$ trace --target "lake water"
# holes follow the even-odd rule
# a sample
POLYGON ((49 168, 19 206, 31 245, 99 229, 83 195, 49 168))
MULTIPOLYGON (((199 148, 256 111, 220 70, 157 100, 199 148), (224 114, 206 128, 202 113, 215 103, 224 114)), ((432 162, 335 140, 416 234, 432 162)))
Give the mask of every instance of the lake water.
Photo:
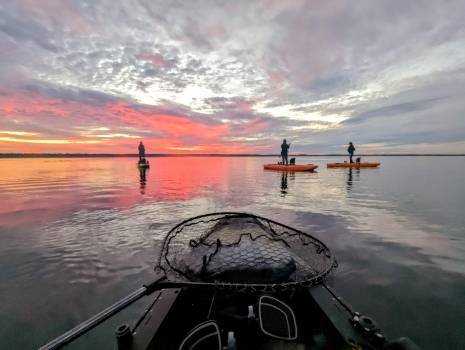
MULTIPOLYGON (((325 162, 340 160, 329 157, 299 157, 297 163, 314 163, 320 166, 316 173, 283 173, 263 170, 263 164, 273 162, 275 158, 166 157, 150 159, 151 169, 146 172, 146 181, 141 181, 135 158, 42 159, 0 159, 0 349, 30 349, 41 345, 153 279, 153 269, 157 248, 165 233, 183 219, 213 211, 240 211, 258 214, 304 230, 325 242, 334 252, 340 265, 328 282, 355 309, 374 318, 388 337, 410 336, 422 349, 465 349, 465 157, 376 157, 383 165, 378 169, 326 169, 325 162)), ((118 324, 135 320, 150 300, 145 298, 71 345, 70 349, 113 349, 113 331, 118 324)))

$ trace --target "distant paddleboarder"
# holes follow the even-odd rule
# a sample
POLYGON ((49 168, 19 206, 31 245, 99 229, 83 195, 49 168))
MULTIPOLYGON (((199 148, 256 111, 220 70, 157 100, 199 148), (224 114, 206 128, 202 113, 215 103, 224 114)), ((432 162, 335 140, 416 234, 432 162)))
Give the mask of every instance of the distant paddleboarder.
POLYGON ((291 143, 287 144, 286 139, 284 139, 282 144, 281 145, 281 154, 283 162, 283 164, 288 165, 288 151, 291 143))
POLYGON ((143 141, 141 141, 138 147, 139 155, 139 160, 141 160, 145 158, 145 148, 142 142, 143 141))
POLYGON ((347 149, 348 153, 349 153, 350 163, 353 163, 353 155, 355 151, 355 148, 352 142, 349 142, 349 145, 347 149))

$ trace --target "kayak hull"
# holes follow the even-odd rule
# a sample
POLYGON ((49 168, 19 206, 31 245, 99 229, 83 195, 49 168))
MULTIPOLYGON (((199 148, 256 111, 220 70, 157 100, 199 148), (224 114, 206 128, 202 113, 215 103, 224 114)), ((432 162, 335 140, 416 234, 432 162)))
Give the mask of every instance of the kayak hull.
POLYGON ((378 162, 366 162, 362 163, 329 163, 327 164, 327 168, 375 168, 379 167, 380 163, 378 162))
POLYGON ((354 342, 362 349, 384 349, 384 344, 377 344, 372 337, 359 331, 355 325, 350 321, 354 315, 349 311, 347 306, 334 296, 329 288, 323 284, 312 288, 301 288, 291 292, 278 292, 272 293, 273 297, 285 302, 295 313, 298 328, 301 333, 297 340, 284 342, 263 335, 261 331, 257 328, 258 320, 248 319, 247 310, 253 308, 255 316, 259 315, 256 308, 258 296, 246 293, 234 292, 199 290, 188 288, 165 290, 157 293, 154 301, 142 318, 136 323, 131 344, 123 349, 131 350, 150 349, 159 349, 178 350, 181 340, 192 328, 208 319, 217 321, 225 333, 232 330, 237 341, 237 350, 246 349, 264 350, 279 347, 270 347, 276 342, 281 343, 279 349, 302 349, 312 348, 315 341, 321 343, 319 348, 339 350, 351 349, 354 342))
POLYGON ((265 170, 285 171, 294 172, 298 172, 313 171, 319 167, 313 164, 297 165, 292 165, 272 164, 267 164, 263 166, 265 170))

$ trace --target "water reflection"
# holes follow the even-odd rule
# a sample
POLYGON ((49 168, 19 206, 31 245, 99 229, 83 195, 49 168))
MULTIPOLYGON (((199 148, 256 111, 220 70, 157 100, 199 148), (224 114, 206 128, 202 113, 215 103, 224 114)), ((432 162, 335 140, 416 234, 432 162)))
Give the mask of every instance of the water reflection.
POLYGON ((287 194, 288 194, 289 189, 288 186, 288 179, 292 180, 293 182, 295 179, 295 172, 289 172, 285 171, 287 172, 282 172, 281 177, 281 181, 280 192, 283 197, 287 194))
POLYGON ((281 192, 283 195, 287 194, 287 190, 288 186, 287 181, 288 174, 287 172, 283 172, 282 174, 281 181, 281 192))
MULTIPOLYGON (((308 163, 317 163, 321 169, 317 174, 264 172, 262 165, 269 161, 263 158, 177 157, 151 159, 152 171, 140 169, 138 178, 134 158, 102 159, 0 159, 0 299, 9 301, 0 308, 0 337, 5 348, 34 348, 57 334, 59 325, 66 330, 72 317, 72 325, 107 305, 108 300, 115 300, 152 277, 152 263, 161 239, 173 225, 188 217, 222 209, 253 212, 309 231, 330 245, 341 264, 335 275, 336 287, 353 304, 378 320, 393 335, 402 324, 398 318, 405 304, 393 305, 385 300, 405 300, 404 291, 409 291, 408 305, 421 321, 422 329, 401 330, 416 340, 423 338, 434 349, 441 330, 433 327, 435 320, 424 305, 430 305, 431 295, 429 288, 441 282, 440 292, 434 295, 437 315, 448 321, 447 332, 455 332, 449 339, 448 348, 461 348, 455 325, 465 318, 458 291, 465 290, 464 209, 463 164, 456 159, 434 158, 440 165, 431 169, 431 159, 390 157, 383 160, 384 168, 363 172, 363 184, 359 180, 361 169, 327 170, 322 159, 306 159, 308 163), (21 337, 22 346, 18 345, 17 331, 37 326, 37 332, 21 337), (23 306, 34 304, 39 293, 44 301, 33 310, 23 306), (90 297, 82 304, 82 295, 87 292, 90 297), (438 181, 431 187, 431 178, 438 181)), ((105 345, 113 326, 95 332, 105 345)))
POLYGON ((244 202, 247 201, 245 194, 249 191, 251 183, 257 183, 256 171, 261 170, 253 159, 241 159, 185 157, 156 158, 151 161, 152 170, 136 168, 134 158, 32 159, 0 159, 0 226, 5 225, 12 227, 19 225, 33 226, 41 222, 46 223, 60 218, 80 210, 87 210, 121 208, 129 208, 147 201, 182 201, 205 197, 206 194, 228 192, 230 188, 237 188, 237 198, 244 202), (157 186, 146 186, 149 181, 157 186), (243 187, 235 186, 238 181, 243 187))
MULTIPOLYGON (((348 169, 347 186, 347 190, 349 193, 352 189, 353 181, 353 169, 351 168, 348 169)), ((355 173, 356 177, 355 181, 359 181, 360 171, 360 169, 355 169, 355 173)))
POLYGON ((143 167, 139 167, 140 181, 140 192, 141 194, 145 194, 146 182, 146 174, 147 168, 143 167))

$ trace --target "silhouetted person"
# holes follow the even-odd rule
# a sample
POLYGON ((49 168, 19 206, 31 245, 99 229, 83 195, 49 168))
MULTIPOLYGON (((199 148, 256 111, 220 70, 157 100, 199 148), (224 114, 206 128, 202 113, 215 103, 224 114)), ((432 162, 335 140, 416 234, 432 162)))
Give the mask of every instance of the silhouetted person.
POLYGON ((349 142, 349 146, 348 146, 347 150, 349 154, 350 159, 350 163, 353 163, 353 155, 355 151, 355 148, 352 142, 349 142))
POLYGON ((283 164, 288 165, 288 150, 290 146, 290 142, 288 145, 285 138, 281 146, 281 154, 283 162, 283 164))
POLYGON ((142 142, 143 141, 141 141, 138 147, 139 155, 139 160, 143 159, 144 157, 145 159, 145 148, 142 142))

